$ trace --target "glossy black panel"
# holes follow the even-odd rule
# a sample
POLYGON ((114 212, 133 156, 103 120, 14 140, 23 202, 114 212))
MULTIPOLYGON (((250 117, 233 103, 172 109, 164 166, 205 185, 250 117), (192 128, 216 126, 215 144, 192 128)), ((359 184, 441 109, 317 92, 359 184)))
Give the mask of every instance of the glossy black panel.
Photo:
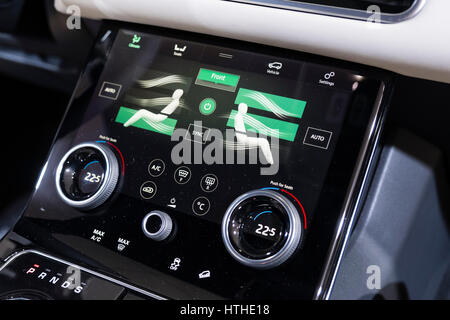
MULTIPOLYGON (((170 298, 312 298, 317 286, 364 138, 384 79, 381 73, 358 66, 278 49, 175 31, 131 25, 106 23, 74 94, 69 108, 25 214, 15 231, 54 254, 170 298), (277 268, 262 271, 242 266, 228 254, 221 238, 221 222, 226 209, 235 198, 248 191, 267 187, 289 199, 300 214, 304 233, 302 243, 292 259, 277 268), (294 103, 297 113, 280 117, 249 102, 249 112, 257 119, 274 125, 281 131, 287 125, 286 135, 279 139, 267 138, 273 145, 278 140, 278 147, 272 149, 277 169, 270 175, 261 175, 261 168, 270 168, 267 162, 244 164, 196 163, 191 157, 184 163, 173 163, 172 150, 183 138, 171 140, 170 128, 202 135, 209 129, 222 133, 233 127, 230 115, 238 110, 238 98, 242 88, 256 91, 273 100, 294 103), (62 156, 72 147, 83 142, 107 144, 114 151, 121 166, 121 173, 115 193, 105 204, 87 213, 71 208, 58 197, 55 185, 56 168, 62 156), (168 213, 174 223, 171 235, 165 241, 155 241, 146 237, 142 230, 142 220, 153 209, 168 213), (165 119, 165 128, 148 127, 148 122, 125 125, 138 110, 147 109, 156 114, 174 99, 177 89, 183 90, 179 107, 165 119), (230 78, 209 82, 200 77, 201 69, 212 70, 216 75, 230 78), (170 76, 174 82, 153 86, 155 80, 170 76), (202 126, 193 123, 202 120, 202 126)), ((188 144, 194 149, 204 144, 191 140, 188 144)), ((280 225, 274 218, 266 224, 280 225)), ((262 246, 258 241, 249 240, 255 246, 262 246)))

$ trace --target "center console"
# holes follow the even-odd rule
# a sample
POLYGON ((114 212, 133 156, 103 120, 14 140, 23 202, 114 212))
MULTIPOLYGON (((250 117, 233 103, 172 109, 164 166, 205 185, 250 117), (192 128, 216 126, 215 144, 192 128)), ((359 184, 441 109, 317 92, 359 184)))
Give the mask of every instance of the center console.
POLYGON ((176 31, 106 22, 79 82, 29 203, 13 234, 30 242, 23 248, 42 258, 72 263, 88 274, 137 290, 141 296, 180 299, 299 299, 326 298, 330 291, 341 254, 367 185, 391 83, 384 73, 355 65, 279 49, 176 31))

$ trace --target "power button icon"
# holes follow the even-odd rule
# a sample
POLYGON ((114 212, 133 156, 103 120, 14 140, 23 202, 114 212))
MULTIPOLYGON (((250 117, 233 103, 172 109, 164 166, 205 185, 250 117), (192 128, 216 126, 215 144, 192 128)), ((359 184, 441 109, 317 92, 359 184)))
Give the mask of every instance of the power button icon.
POLYGON ((216 101, 212 98, 205 98, 207 99, 203 99, 200 104, 199 107, 200 112, 204 115, 209 115, 213 113, 215 111, 216 107, 216 101))

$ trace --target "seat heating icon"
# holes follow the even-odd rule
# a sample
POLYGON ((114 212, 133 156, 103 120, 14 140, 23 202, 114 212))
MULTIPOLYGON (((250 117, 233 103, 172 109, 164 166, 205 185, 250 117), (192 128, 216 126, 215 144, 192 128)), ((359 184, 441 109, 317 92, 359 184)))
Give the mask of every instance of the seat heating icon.
POLYGON ((238 106, 238 111, 235 117, 234 121, 234 125, 236 133, 236 137, 239 143, 240 143, 251 148, 256 147, 260 149, 266 160, 270 165, 274 164, 274 161, 270 146, 270 144, 266 138, 258 137, 251 137, 247 136, 247 131, 244 120, 244 116, 251 117, 247 115, 248 107, 247 103, 240 103, 238 106))
POLYGON ((172 95, 172 100, 166 107, 162 109, 160 113, 156 114, 145 109, 141 109, 139 110, 123 124, 124 127, 128 127, 132 125, 138 121, 142 119, 149 125, 157 129, 161 124, 161 122, 165 121, 168 117, 170 115, 178 108, 180 104, 180 100, 184 93, 182 89, 176 89, 172 95))

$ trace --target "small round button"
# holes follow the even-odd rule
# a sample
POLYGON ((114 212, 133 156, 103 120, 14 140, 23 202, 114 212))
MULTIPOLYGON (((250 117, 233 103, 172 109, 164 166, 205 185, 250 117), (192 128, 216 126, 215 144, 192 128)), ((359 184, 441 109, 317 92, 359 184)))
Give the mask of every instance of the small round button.
POLYGON ((184 166, 177 168, 174 174, 174 178, 175 180, 178 184, 185 184, 190 180, 191 176, 191 172, 189 168, 185 166, 184 166))
POLYGON ((205 197, 202 196, 195 199, 192 205, 192 209, 195 214, 199 216, 202 216, 208 213, 210 209, 210 204, 209 200, 205 197))
POLYGON ((148 167, 148 171, 151 176, 154 177, 159 177, 164 172, 165 168, 165 162, 160 159, 155 159, 151 161, 148 167))
POLYGON ((200 112, 204 115, 209 115, 213 113, 215 111, 216 107, 216 101, 212 98, 206 98, 202 100, 199 106, 199 108, 200 112))
POLYGON ((172 220, 170 216, 164 212, 158 210, 154 210, 147 214, 144 218, 142 222, 142 229, 144 233, 147 237, 152 239, 156 241, 162 241, 168 238, 173 228, 173 224, 172 220))
POLYGON ((200 184, 202 190, 206 192, 212 192, 217 188, 218 184, 218 177, 213 174, 206 174, 206 175, 202 177, 200 184))
POLYGON ((157 191, 157 187, 155 183, 151 181, 147 181, 142 184, 140 188, 140 194, 142 198, 147 200, 153 198, 155 195, 157 191))

